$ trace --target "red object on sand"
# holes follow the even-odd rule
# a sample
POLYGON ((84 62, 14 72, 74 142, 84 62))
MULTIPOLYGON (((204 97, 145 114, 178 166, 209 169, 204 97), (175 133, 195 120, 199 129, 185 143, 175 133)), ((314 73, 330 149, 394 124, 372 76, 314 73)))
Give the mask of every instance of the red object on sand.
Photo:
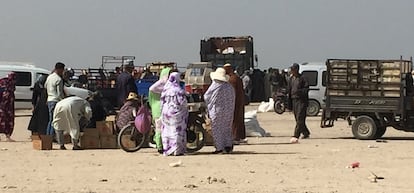
POLYGON ((354 168, 359 168, 360 164, 359 162, 355 162, 351 164, 351 167, 354 168))

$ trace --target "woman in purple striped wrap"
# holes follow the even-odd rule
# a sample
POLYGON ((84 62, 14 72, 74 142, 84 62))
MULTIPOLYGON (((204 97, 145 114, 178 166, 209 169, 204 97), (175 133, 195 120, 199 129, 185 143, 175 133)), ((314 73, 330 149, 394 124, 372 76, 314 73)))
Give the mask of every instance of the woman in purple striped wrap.
POLYGON ((161 92, 162 110, 162 120, 161 133, 164 155, 168 156, 169 155, 183 155, 186 150, 186 131, 188 119, 188 113, 187 100, 185 95, 185 91, 180 87, 180 74, 176 72, 170 73, 170 75, 162 93, 161 92))
POLYGON ((207 104, 209 115, 211 119, 211 123, 212 133, 216 150, 213 154, 226 153, 230 153, 233 149, 232 125, 233 121, 235 104, 235 93, 234 89, 231 84, 228 83, 229 77, 226 72, 223 68, 217 68, 217 70, 210 75, 213 82, 210 86, 207 91, 204 95, 204 98, 207 104))

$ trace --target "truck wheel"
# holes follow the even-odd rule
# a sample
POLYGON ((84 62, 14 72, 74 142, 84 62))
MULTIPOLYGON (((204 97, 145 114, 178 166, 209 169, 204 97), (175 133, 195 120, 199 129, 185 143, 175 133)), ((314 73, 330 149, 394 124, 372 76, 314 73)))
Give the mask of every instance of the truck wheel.
POLYGON ((377 131, 375 135, 376 140, 377 139, 380 138, 384 135, 386 131, 386 127, 384 126, 379 126, 378 128, 377 126, 377 131))
POLYGON ((363 140, 375 139, 376 138, 377 128, 375 121, 370 117, 365 115, 359 117, 353 122, 352 127, 352 132, 355 138, 363 140))
POLYGON ((320 110, 320 106, 318 102, 314 100, 309 100, 309 103, 307 109, 307 115, 310 116, 317 116, 319 114, 320 110))

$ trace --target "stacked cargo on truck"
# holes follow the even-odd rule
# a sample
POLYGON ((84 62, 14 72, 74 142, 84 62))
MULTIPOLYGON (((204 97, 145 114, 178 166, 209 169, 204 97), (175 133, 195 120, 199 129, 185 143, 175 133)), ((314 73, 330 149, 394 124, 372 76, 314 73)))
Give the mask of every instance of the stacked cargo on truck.
POLYGON ((244 71, 254 68, 254 64, 255 58, 253 48, 253 37, 249 36, 242 36, 240 37, 213 37, 206 39, 201 40, 200 50, 201 62, 211 62, 214 67, 222 67, 224 64, 229 63, 235 68, 240 76, 244 71))
POLYGON ((383 136, 387 127, 392 127, 399 130, 410 131, 414 131, 413 85, 413 80, 411 75, 412 67, 412 60, 361 60, 339 59, 328 59, 326 62, 327 69, 326 108, 324 108, 321 123, 321 127, 332 127, 338 118, 346 119, 352 127, 352 131, 354 136, 359 139, 375 139, 383 136))

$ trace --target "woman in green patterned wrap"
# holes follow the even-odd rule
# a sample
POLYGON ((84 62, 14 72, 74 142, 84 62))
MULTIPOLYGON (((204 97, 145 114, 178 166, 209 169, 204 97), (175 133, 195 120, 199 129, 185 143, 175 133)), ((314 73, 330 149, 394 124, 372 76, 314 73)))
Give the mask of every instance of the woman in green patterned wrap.
POLYGON ((154 141, 156 144, 158 152, 162 153, 163 151, 162 141, 161 136, 161 119, 160 121, 161 113, 161 100, 160 102, 161 92, 163 91, 165 83, 167 82, 169 74, 170 74, 171 70, 171 68, 165 68, 161 71, 160 75, 160 79, 150 87, 149 92, 149 103, 151 107, 151 109, 153 120, 155 124, 155 130, 154 141))

